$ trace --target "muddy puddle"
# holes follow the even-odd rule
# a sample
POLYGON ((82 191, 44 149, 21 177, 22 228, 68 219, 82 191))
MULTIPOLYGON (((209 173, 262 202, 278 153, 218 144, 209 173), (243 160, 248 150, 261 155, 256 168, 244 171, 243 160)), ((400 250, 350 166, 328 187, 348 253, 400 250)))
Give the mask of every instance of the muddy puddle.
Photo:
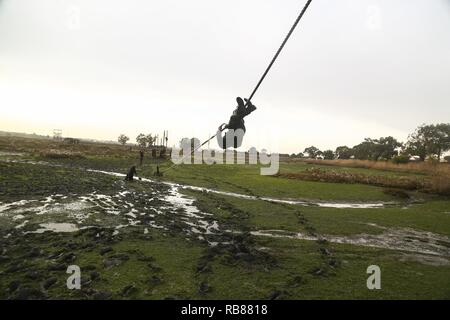
POLYGON ((58 232, 63 232, 61 233, 68 232, 75 232, 79 230, 79 229, 76 224, 66 223, 45 223, 38 225, 41 227, 40 228, 30 233, 43 233, 47 231, 58 232))
POLYGON ((74 232, 80 229, 101 226, 114 229, 113 236, 118 236, 128 228, 142 227, 144 235, 151 228, 170 231, 175 230, 185 233, 189 237, 207 241, 211 243, 219 241, 219 223, 213 219, 211 214, 202 212, 193 204, 195 200, 180 193, 178 188, 174 186, 155 184, 149 185, 145 192, 128 191, 126 183, 119 182, 119 192, 112 194, 102 194, 97 192, 82 195, 72 194, 66 196, 58 194, 35 200, 24 200, 8 203, 0 203, 0 216, 10 218, 15 224, 14 229, 24 233, 65 232, 74 232))

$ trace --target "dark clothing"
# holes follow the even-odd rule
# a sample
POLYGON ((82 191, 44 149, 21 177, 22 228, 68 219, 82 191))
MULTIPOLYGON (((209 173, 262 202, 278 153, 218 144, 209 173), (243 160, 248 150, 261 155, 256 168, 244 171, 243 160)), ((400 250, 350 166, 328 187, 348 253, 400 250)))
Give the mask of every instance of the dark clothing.
POLYGON ((233 140, 233 148, 239 148, 242 144, 243 138, 243 134, 236 134, 236 130, 241 129, 245 133, 246 131, 244 118, 251 113, 256 110, 256 107, 249 101, 246 98, 247 107, 243 101, 239 96, 236 100, 238 104, 232 115, 229 120, 228 124, 226 124, 223 128, 223 124, 217 133, 217 138, 219 146, 223 149, 226 149, 232 145, 227 146, 226 142, 227 140, 227 136, 230 136, 230 140, 233 140), (222 137, 222 133, 221 132, 225 129, 230 129, 222 137))
POLYGON ((142 166, 144 155, 144 151, 141 150, 140 153, 140 165, 142 166))
POLYGON ((133 181, 134 179, 134 175, 138 173, 137 172, 135 166, 132 166, 129 170, 126 176, 125 181, 133 181))
POLYGON ((246 129, 245 126, 245 122, 242 118, 234 114, 230 117, 229 122, 226 127, 228 129, 234 129, 232 130, 242 129, 245 133, 246 129))
POLYGON ((244 117, 245 117, 255 110, 256 110, 256 108, 250 101, 246 107, 244 102, 239 96, 236 100, 238 104, 237 108, 234 111, 232 115, 226 128, 235 130, 240 129, 244 130, 244 132, 246 131, 244 117))
POLYGON ((156 176, 158 176, 158 177, 163 175, 159 168, 159 165, 157 165, 156 170, 157 171, 153 174, 156 176))

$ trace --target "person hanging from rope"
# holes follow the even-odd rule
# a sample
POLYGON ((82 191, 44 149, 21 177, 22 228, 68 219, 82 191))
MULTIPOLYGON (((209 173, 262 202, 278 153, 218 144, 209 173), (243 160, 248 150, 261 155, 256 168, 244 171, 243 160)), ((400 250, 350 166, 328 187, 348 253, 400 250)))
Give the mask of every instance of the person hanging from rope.
POLYGON ((246 131, 244 118, 257 109, 248 99, 241 100, 243 99, 237 96, 236 100, 238 104, 232 115, 229 120, 228 124, 223 124, 219 127, 216 135, 219 146, 223 149, 226 149, 231 147, 238 148, 242 145, 243 137, 246 131), (221 131, 228 130, 223 136, 221 131))
MULTIPOLYGON (((208 143, 216 137, 219 144, 224 150, 232 145, 236 148, 240 147, 245 133, 245 127, 243 118, 247 115, 256 110, 256 107, 250 103, 250 102, 264 80, 282 51, 297 26, 307 10, 312 1, 313 0, 307 0, 305 5, 278 49, 250 96, 247 100, 247 105, 244 104, 241 98, 237 98, 238 106, 228 124, 224 124, 220 126, 216 134, 212 136, 192 151, 190 155, 208 143), (237 138, 233 128, 237 128, 237 130, 240 134, 237 138), (230 130, 222 137, 222 132, 226 129, 230 130)), ((174 164, 160 173, 163 173, 174 168, 179 163, 174 163, 174 164)))

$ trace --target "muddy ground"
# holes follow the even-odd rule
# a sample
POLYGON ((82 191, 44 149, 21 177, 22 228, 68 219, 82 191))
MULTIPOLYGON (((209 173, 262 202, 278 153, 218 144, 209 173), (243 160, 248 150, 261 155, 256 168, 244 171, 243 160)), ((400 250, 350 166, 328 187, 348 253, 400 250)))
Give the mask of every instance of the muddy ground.
MULTIPOLYGON (((337 235, 324 221, 328 210, 342 210, 337 213, 369 212, 373 216, 390 212, 400 215, 420 204, 402 199, 381 199, 377 201, 347 201, 307 199, 301 196, 280 198, 257 194, 248 189, 237 188, 235 192, 192 185, 153 177, 154 163, 137 170, 144 174, 133 182, 124 182, 124 176, 129 160, 113 162, 84 159, 77 162, 30 158, 19 154, 3 154, 0 163, 0 299, 7 299, 269 299, 353 298, 357 299, 408 298, 450 298, 450 241, 449 234, 389 222, 384 225, 364 219, 350 222, 352 229, 337 235), (374 263, 383 268, 383 290, 376 292, 366 289, 367 267, 374 263), (80 290, 69 290, 66 285, 69 265, 78 265, 82 273, 80 290)), ((448 223, 447 218, 434 223, 448 223)))

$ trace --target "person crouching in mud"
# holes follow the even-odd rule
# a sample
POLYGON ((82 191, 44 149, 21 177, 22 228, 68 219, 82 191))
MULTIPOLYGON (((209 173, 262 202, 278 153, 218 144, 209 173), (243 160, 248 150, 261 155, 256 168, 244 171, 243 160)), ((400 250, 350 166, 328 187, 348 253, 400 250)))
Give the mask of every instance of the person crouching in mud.
POLYGON ((134 175, 138 174, 137 173, 136 168, 135 166, 132 166, 129 170, 125 178, 125 181, 134 181, 134 175))
POLYGON ((246 131, 244 117, 248 116, 251 113, 257 109, 248 99, 245 99, 245 104, 241 97, 237 97, 236 100, 238 104, 232 115, 229 120, 228 124, 223 124, 219 127, 216 135, 219 146, 223 149, 226 149, 230 147, 238 148, 242 145, 243 137, 246 131), (228 130, 222 137, 222 132, 226 129, 228 130))

